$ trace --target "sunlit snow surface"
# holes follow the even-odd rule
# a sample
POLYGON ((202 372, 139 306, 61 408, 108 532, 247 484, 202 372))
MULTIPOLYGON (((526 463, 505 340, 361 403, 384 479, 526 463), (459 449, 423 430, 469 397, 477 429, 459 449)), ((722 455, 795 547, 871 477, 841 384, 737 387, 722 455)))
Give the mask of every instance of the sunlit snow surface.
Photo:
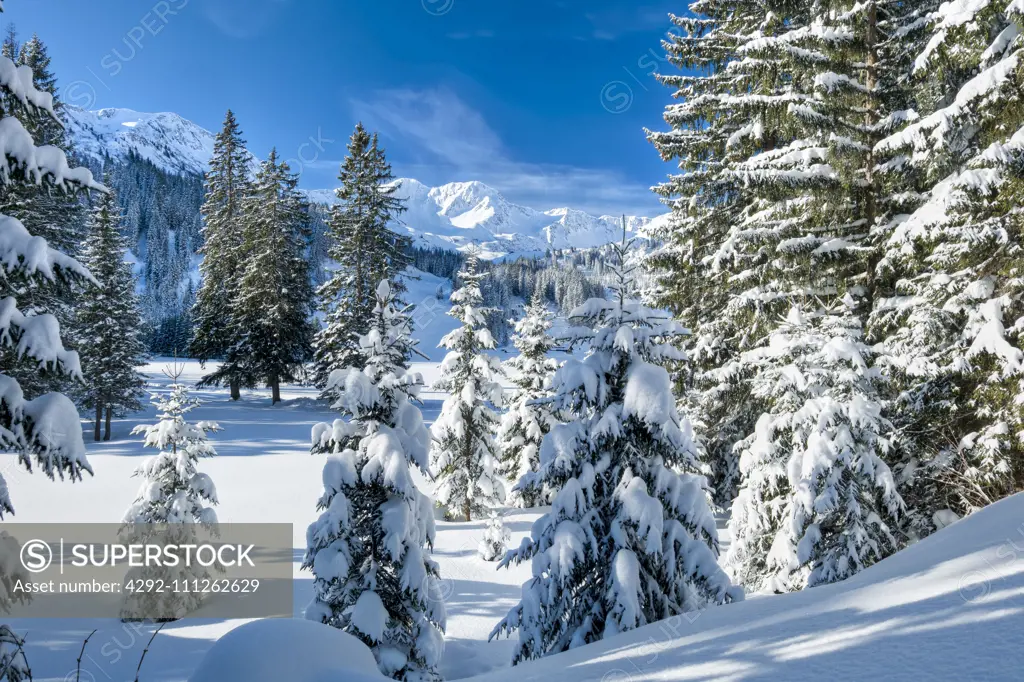
MULTIPOLYGON (((485 642, 492 625, 514 604, 530 567, 498 571, 476 553, 486 522, 440 523, 434 556, 440 563, 449 618, 442 672, 448 680, 488 673, 484 679, 500 681, 559 680, 647 681, 652 680, 1019 680, 1020 652, 1024 643, 1024 495, 1011 498, 961 521, 845 583, 785 596, 752 596, 747 601, 660 623, 601 643, 503 672, 513 651, 511 641, 485 642)), ((314 423, 335 416, 315 401, 312 389, 285 387, 283 403, 271 408, 266 391, 247 393, 235 404, 221 391, 194 391, 206 403, 193 418, 215 420, 225 428, 214 440, 220 456, 200 464, 216 483, 222 501, 217 512, 224 522, 290 522, 294 524, 296 614, 310 598, 311 575, 299 570, 306 525, 315 518, 323 458, 308 454, 309 432, 314 423)), ((22 473, 8 454, 0 457, 21 522, 108 522, 119 518, 134 496, 138 483, 130 475, 144 454, 139 439, 128 436, 133 425, 153 420, 152 409, 114 424, 114 442, 87 445, 96 476, 72 485, 22 473)), ((96 627, 82 663, 81 681, 131 680, 153 627, 108 620, 20 620, 10 623, 28 638, 27 653, 36 681, 74 680, 81 641, 96 627)), ((166 625, 147 654, 140 679, 150 682, 187 680, 216 640, 244 622, 189 620, 166 625)), ((516 546, 540 511, 512 511, 507 520, 516 546)), ((443 396, 428 390, 423 397, 425 418, 436 418, 443 396)), ((155 390, 166 390, 167 380, 158 373, 164 362, 156 360, 147 368, 155 390)), ((429 382, 438 376, 434 362, 417 365, 429 382)), ((184 379, 194 381, 203 371, 189 360, 184 379)))

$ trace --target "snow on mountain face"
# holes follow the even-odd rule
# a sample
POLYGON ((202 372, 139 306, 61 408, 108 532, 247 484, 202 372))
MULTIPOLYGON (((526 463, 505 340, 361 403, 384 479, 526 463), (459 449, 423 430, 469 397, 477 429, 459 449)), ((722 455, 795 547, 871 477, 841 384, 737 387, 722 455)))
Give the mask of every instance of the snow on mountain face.
MULTIPOLYGON (((399 187, 397 195, 404 200, 408 209, 399 219, 400 224, 420 246, 463 250, 472 247, 482 250, 483 257, 495 258, 510 255, 543 253, 546 249, 591 248, 618 241, 622 235, 621 218, 612 216, 595 216, 569 207, 542 211, 511 203, 497 190, 479 182, 457 182, 431 188, 413 179, 399 179, 394 182, 399 187)), ((626 216, 626 228, 629 235, 644 237, 654 221, 647 217, 626 216)))
MULTIPOLYGON (((394 181, 408 210, 400 216, 393 229, 408 232, 417 246, 453 250, 478 249, 484 258, 542 254, 546 249, 591 248, 618 241, 622 235, 621 218, 614 216, 596 216, 570 208, 559 208, 543 211, 511 203, 496 189, 477 181, 455 182, 432 188, 411 178, 394 181)), ((141 113, 126 109, 104 109, 88 111, 69 106, 65 108, 66 124, 78 155, 99 160, 106 158, 124 159, 132 152, 170 173, 201 174, 206 170, 214 148, 214 134, 174 113, 141 113)), ((645 236, 648 230, 664 218, 626 217, 627 232, 634 236, 645 236)), ((334 192, 328 189, 305 190, 307 198, 316 203, 334 202, 334 192)), ((252 165, 254 172, 258 161, 253 155, 252 165)))
POLYGON ((105 158, 122 159, 133 153, 166 171, 178 174, 201 174, 206 171, 214 150, 214 134, 174 113, 141 113, 126 109, 104 109, 89 111, 69 106, 64 110, 66 126, 79 156, 101 160, 105 158))
MULTIPOLYGON (((418 246, 451 250, 478 249, 484 258, 497 258, 518 255, 537 255, 548 249, 593 248, 618 241, 622 236, 622 218, 613 216, 595 216, 569 207, 541 211, 511 203, 496 189, 477 181, 451 183, 432 188, 414 179, 402 178, 392 183, 397 186, 396 196, 403 200, 407 210, 397 220, 394 229, 406 232, 418 246)), ((629 236, 647 237, 651 230, 664 221, 663 215, 654 219, 626 215, 626 229, 629 236)), ((335 195, 329 190, 306 190, 308 200, 322 203, 333 203, 335 195)))

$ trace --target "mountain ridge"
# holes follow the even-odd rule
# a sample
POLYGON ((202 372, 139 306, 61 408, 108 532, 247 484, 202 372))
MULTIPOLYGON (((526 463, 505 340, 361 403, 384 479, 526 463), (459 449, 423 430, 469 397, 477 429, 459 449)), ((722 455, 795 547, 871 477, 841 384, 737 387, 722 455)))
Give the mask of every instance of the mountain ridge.
MULTIPOLYGON (((391 227, 408 235, 418 247, 463 251, 474 248, 485 258, 543 254, 547 249, 594 248, 616 241, 622 237, 621 216, 597 216, 569 207, 540 210, 512 203, 497 189, 475 180, 448 183, 433 187, 411 178, 399 178, 394 183, 408 210, 391 227)), ((102 162, 106 159, 122 160, 133 154, 170 173, 199 175, 205 171, 213 153, 214 133, 173 112, 145 113, 123 108, 108 108, 90 111, 68 106, 65 110, 67 127, 77 155, 102 162)), ((625 216, 626 230, 630 235, 644 237, 666 217, 625 216)), ((304 189, 304 193, 311 202, 333 204, 334 192, 329 189, 304 189)), ((256 169, 259 159, 251 154, 251 166, 256 169)))

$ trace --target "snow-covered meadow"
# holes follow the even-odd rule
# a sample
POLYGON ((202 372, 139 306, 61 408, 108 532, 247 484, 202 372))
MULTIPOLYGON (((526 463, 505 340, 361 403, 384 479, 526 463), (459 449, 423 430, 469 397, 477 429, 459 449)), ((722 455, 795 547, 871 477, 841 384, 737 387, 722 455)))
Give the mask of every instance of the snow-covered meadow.
MULTIPOLYGON (((309 455, 311 426, 338 416, 316 400, 316 389, 290 385, 283 392, 284 402, 272 407, 267 391, 244 392, 240 402, 232 403, 224 390, 196 390, 191 394, 205 403, 189 416, 218 422, 224 430, 212 437, 219 456, 202 460, 200 467, 216 482, 220 503, 216 509, 220 522, 291 523, 294 527, 295 565, 295 613, 299 616, 311 597, 312 574, 299 569, 305 545, 306 526, 317 517, 316 502, 322 491, 323 457, 309 455)), ((529 566, 497 571, 494 563, 485 562, 476 555, 486 522, 439 523, 434 557, 442 566, 444 596, 449 615, 443 673, 448 680, 475 675, 509 663, 512 645, 506 640, 485 643, 491 628, 517 600, 521 583, 528 577, 529 566)), ((136 494, 139 483, 131 473, 151 452, 144 452, 140 438, 129 434, 134 426, 155 420, 153 407, 115 423, 111 442, 87 444, 95 475, 75 484, 55 483, 15 466, 14 455, 2 455, 4 477, 8 479, 18 513, 16 523, 118 522, 136 494)), ((73 680, 81 641, 96 628, 82 665, 82 680, 134 679, 135 669, 152 628, 111 621, 70 620, 66 621, 24 620, 10 623, 20 632, 28 634, 27 654, 37 680, 73 680)), ((241 621, 215 622, 191 619, 164 627, 146 658, 142 680, 185 680, 214 641, 241 621)), ((507 515, 513 544, 518 544, 540 513, 514 510, 507 515)), ((155 359, 145 368, 151 392, 164 392, 169 381, 161 371, 172 359, 155 359)), ((428 390, 423 395, 425 417, 429 420, 438 414, 443 396, 428 390)), ((195 361, 184 361, 183 381, 196 382, 204 372, 195 361)), ((437 363, 420 363, 413 367, 424 374, 428 384, 437 374, 437 363)))
MULTIPOLYGON (((373 112, 402 105, 352 89, 353 111, 383 130, 355 125, 334 191, 299 189, 303 168, 271 150, 263 162, 249 152, 233 109, 216 136, 173 114, 70 110, 39 34, 21 45, 10 21, 0 63, 0 253, 0 567, 0 610, 20 615, 0 624, 0 681, 269 682, 503 680, 1019 680, 1024 614, 1024 295, 1018 275, 1024 230, 1024 0, 941 0, 775 4, 702 0, 672 18, 657 78, 674 91, 660 130, 643 126, 646 139, 674 169, 657 181, 615 145, 612 128, 578 130, 615 148, 616 170, 537 136, 508 145, 479 116, 458 120, 458 93, 441 87, 456 124, 434 130, 373 112), (8 608, 29 593, 107 591, 106 587, 23 585, 23 571, 63 570, 24 524, 228 522, 286 524, 282 585, 293 600, 272 619, 225 619, 212 610, 232 597, 221 583, 200 607, 195 586, 175 611, 121 612, 123 618, 28 618, 8 608), (524 196, 531 186, 590 203, 588 184, 599 182, 603 213, 646 208, 649 186, 672 213, 653 220, 525 208, 484 183, 443 176, 472 169, 524 196), (395 177, 393 163, 423 169, 437 188, 395 177), (157 358, 139 370, 148 350, 202 359, 157 358)), ((510 100, 514 122, 593 120, 590 114, 536 96, 557 118, 510 100)), ((615 16, 617 36, 594 30, 607 54, 639 29, 632 10, 615 16)), ((468 78, 466 67, 431 54, 434 40, 409 52, 468 78)), ((252 118, 286 140, 288 116, 252 118)), ((251 109, 237 93, 202 104, 251 109)), ((195 92, 203 74, 193 68, 182 82, 195 92)), ((160 95, 173 100, 175 78, 163 78, 160 95)), ((325 82, 309 59, 301 74, 325 82)))
MULTIPOLYGON (((1014 679, 1018 674, 1024 622, 1024 496, 1015 496, 965 519, 844 582, 786 595, 755 595, 747 601, 665 621, 558 656, 508 668, 514 644, 508 640, 486 641, 493 626, 518 599, 521 583, 529 577, 529 565, 499 570, 476 553, 487 522, 449 523, 440 520, 434 555, 441 568, 448 619, 441 673, 449 680, 483 675, 488 680, 600 680, 637 682, 651 680, 785 680, 1014 679)), ((192 394, 204 401, 193 417, 218 421, 224 429, 213 440, 219 456, 202 461, 201 468, 216 481, 220 502, 217 511, 222 522, 286 522, 294 524, 294 605, 297 618, 311 597, 312 575, 300 569, 307 525, 316 518, 316 501, 321 492, 322 457, 309 454, 309 432, 314 423, 335 417, 308 387, 287 386, 282 403, 271 407, 268 391, 247 392, 234 404, 223 390, 197 390, 192 394)), ((131 473, 147 454, 130 429, 154 418, 151 409, 115 422, 112 442, 88 444, 95 475, 75 484, 52 483, 43 476, 25 474, 7 454, 1 459, 18 511, 17 522, 109 522, 120 518, 139 486, 131 473)), ((27 655, 37 682, 134 680, 138 663, 155 627, 109 620, 14 620, 11 625, 27 636, 27 655), (84 639, 95 629, 79 668, 76 662, 84 639)), ((191 618, 164 626, 145 658, 140 678, 149 682, 185 682, 217 640, 246 622, 191 618)), ((507 517, 514 547, 527 533, 541 510, 510 510, 507 517)), ((155 359, 145 368, 152 392, 164 392, 169 381, 160 372, 170 359, 155 359)), ((439 413, 443 395, 429 390, 423 393, 423 413, 429 421, 439 413)), ((202 374, 198 362, 184 361, 184 381, 196 381, 202 374)), ((257 661, 291 655, 261 648, 248 651, 257 661)), ((429 382, 438 375, 436 362, 415 364, 429 382)), ((325 670, 333 660, 332 651, 323 651, 325 670)))

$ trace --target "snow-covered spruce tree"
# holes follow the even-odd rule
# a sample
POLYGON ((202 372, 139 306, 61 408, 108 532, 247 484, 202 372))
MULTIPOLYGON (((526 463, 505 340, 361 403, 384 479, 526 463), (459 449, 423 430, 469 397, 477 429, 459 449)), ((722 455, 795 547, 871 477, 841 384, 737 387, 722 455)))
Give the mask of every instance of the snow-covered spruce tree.
POLYGON ((273 404, 280 402, 280 383, 295 380, 302 365, 309 357, 313 332, 311 318, 313 295, 305 253, 306 236, 308 229, 306 205, 297 190, 297 176, 291 173, 287 162, 279 161, 276 150, 272 150, 253 182, 250 194, 243 201, 245 259, 230 308, 230 324, 236 339, 228 350, 223 367, 203 378, 201 384, 229 384, 234 380, 249 388, 262 383, 271 388, 273 404))
POLYGON ((943 524, 951 509, 960 516, 1024 488, 1024 420, 1021 416, 1024 310, 1020 277, 1024 142, 1023 74, 1020 64, 1023 46, 1024 8, 1019 2, 944 4, 928 17, 929 39, 913 63, 912 75, 920 93, 912 123, 877 144, 878 153, 891 155, 900 162, 898 172, 920 174, 932 186, 920 208, 896 223, 885 254, 898 274, 897 291, 877 325, 885 328, 885 348, 902 391, 899 406, 905 417, 903 445, 907 452, 896 474, 914 484, 908 492, 917 531, 924 534, 943 524))
POLYGON ((144 445, 160 451, 136 469, 135 475, 142 479, 138 495, 124 516, 123 523, 189 523, 214 524, 218 520, 211 506, 217 504, 216 490, 210 477, 198 470, 199 459, 217 455, 214 446, 209 442, 208 435, 221 430, 217 423, 209 421, 189 423, 185 416, 201 404, 200 400, 190 397, 188 386, 181 382, 181 365, 174 365, 164 373, 171 381, 167 394, 156 394, 151 398, 158 411, 158 423, 150 425, 138 425, 132 433, 144 435, 144 445))
POLYGON ((348 145, 348 155, 341 166, 338 178, 341 185, 335 192, 338 200, 331 209, 328 227, 331 244, 327 254, 336 263, 330 279, 319 288, 317 295, 320 310, 325 314, 326 325, 316 336, 314 347, 314 382, 322 387, 333 369, 355 366, 359 359, 358 340, 367 331, 367 322, 374 305, 374 289, 379 281, 387 279, 400 289, 397 277, 411 261, 406 253, 410 240, 391 230, 389 226, 405 209, 396 192, 391 168, 375 134, 371 136, 360 123, 356 127, 348 145))
POLYGON ((755 432, 740 444, 743 486, 733 508, 730 527, 733 539, 726 562, 735 578, 751 590, 789 591, 841 580, 888 556, 900 547, 889 526, 902 515, 904 505, 884 458, 890 446, 891 426, 882 415, 881 374, 871 363, 872 350, 864 343, 862 331, 853 316, 825 311, 803 312, 795 306, 764 348, 748 351, 747 364, 757 370, 751 389, 771 407, 759 418, 755 432))
MULTIPOLYGON (((60 373, 82 380, 78 353, 64 349, 58 323, 53 314, 27 314, 20 309, 16 296, 35 287, 52 283, 88 285, 96 283, 88 270, 77 261, 50 247, 43 238, 32 235, 18 219, 3 215, 0 219, 0 310, 0 346, 20 357, 31 359, 38 373, 60 373)), ((87 462, 76 408, 66 396, 51 392, 27 401, 18 380, 3 372, 0 376, 0 449, 18 454, 20 463, 31 471, 34 464, 50 477, 58 476, 79 480, 83 471, 92 472, 87 462)), ((65 156, 56 148, 38 148, 20 121, 8 115, 0 123, 0 142, 7 164, 0 178, 1 183, 43 183, 55 191, 71 191, 81 188, 107 192, 86 169, 69 168, 65 156)), ((28 66, 16 67, 7 58, 0 58, 0 88, 30 114, 55 117, 49 94, 35 89, 28 66)), ((6 485, 0 478, 0 513, 14 513, 6 485)))
POLYGON ((450 350, 441 364, 442 377, 434 387, 449 394, 438 418, 431 427, 433 439, 430 462, 437 481, 435 495, 437 502, 444 510, 447 518, 468 521, 488 507, 501 503, 505 497, 505 485, 498 472, 499 454, 493 435, 499 421, 493 406, 502 403, 502 389, 497 379, 502 373, 500 361, 484 352, 496 346, 486 324, 487 308, 483 307, 480 283, 484 276, 480 273, 477 255, 470 253, 464 269, 458 273, 459 287, 452 292, 450 315, 461 322, 461 326, 443 337, 439 346, 450 350))
MULTIPOLYGON (((878 143, 887 135, 906 126, 925 95, 907 76, 916 51, 931 41, 924 28, 926 14, 938 4, 932 0, 909 2, 843 0, 815 7, 808 30, 787 31, 781 41, 814 57, 805 73, 808 97, 789 107, 787 112, 801 128, 802 138, 790 146, 819 167, 802 160, 786 167, 781 180, 805 192, 803 234, 779 245, 813 266, 804 291, 792 290, 784 302, 801 305, 810 293, 822 299, 831 316, 846 315, 851 319, 839 326, 868 330, 868 343, 875 344, 890 333, 886 309, 905 305, 906 300, 897 290, 899 260, 888 258, 886 244, 896 226, 920 204, 923 175, 905 157, 878 143), (841 297, 851 305, 838 305, 841 297)), ((884 458, 897 466, 899 488, 910 490, 923 471, 907 459, 902 435, 916 427, 905 422, 906 406, 891 401, 897 394, 907 395, 898 383, 879 386, 889 394, 878 395, 887 414, 898 420, 899 430, 890 430, 886 437, 899 445, 885 449, 884 458)), ((916 509, 891 529, 901 540, 920 534, 904 523, 919 515, 916 509)), ((869 358, 871 362, 892 368, 887 353, 869 358)), ((753 159, 748 163, 754 179, 766 166, 753 159)))
POLYGON ((307 549, 303 566, 314 573, 314 599, 305 612, 307 618, 328 624, 357 636, 371 648, 383 673, 397 679, 417 682, 441 679, 436 669, 442 653, 445 614, 437 564, 429 558, 426 548, 432 548, 435 532, 430 499, 416 488, 411 472, 414 466, 427 475, 430 437, 414 401, 422 384, 422 377, 403 368, 407 354, 414 346, 409 317, 399 309, 394 288, 385 280, 378 284, 369 332, 360 339, 361 369, 348 368, 332 371, 327 387, 337 409, 351 419, 313 427, 313 453, 331 452, 323 471, 324 492, 317 505, 323 513, 307 530, 307 549))
MULTIPOLYGON (((506 372, 518 389, 501 421, 497 436, 497 445, 501 456, 500 472, 508 481, 519 482, 524 475, 538 470, 540 446, 543 438, 557 421, 549 405, 541 401, 547 397, 551 379, 558 366, 557 361, 547 356, 555 344, 549 333, 552 315, 548 310, 541 294, 537 291, 526 310, 524 317, 517 321, 513 341, 520 354, 506 363, 506 372)), ((543 489, 513 487, 510 497, 518 506, 533 507, 545 502, 543 489)))
POLYGON ((677 413, 669 374, 662 364, 683 359, 674 339, 684 332, 677 323, 629 298, 631 271, 623 266, 629 245, 625 240, 617 249, 619 261, 612 300, 591 299, 571 313, 570 343, 590 343, 585 360, 568 360, 556 373, 553 384, 556 405, 575 418, 552 429, 543 439, 540 471, 531 475, 556 492, 551 511, 538 520, 519 548, 508 552, 501 565, 531 561, 534 577, 523 585, 521 600, 493 630, 491 637, 519 630, 519 643, 513 663, 574 648, 684 612, 742 599, 743 590, 733 585, 718 564, 718 540, 714 516, 706 500, 707 480, 694 472, 698 465, 689 422, 677 413))
POLYGON ((808 96, 804 80, 794 75, 807 71, 806 52, 793 49, 779 37, 809 26, 811 6, 701 0, 690 4, 691 16, 673 16, 674 31, 664 43, 669 62, 682 72, 657 76, 681 101, 666 108, 664 118, 671 130, 646 134, 663 159, 676 162, 681 172, 655 188, 673 214, 659 237, 663 244, 649 259, 650 268, 660 277, 651 302, 670 311, 693 332, 686 345, 692 380, 682 402, 698 430, 699 447, 712 471, 715 502, 727 507, 740 483, 734 445, 751 432, 762 407, 753 400, 743 374, 734 365, 742 352, 763 342, 785 305, 785 295, 803 279, 807 268, 797 266, 778 247, 785 239, 803 235, 804 224, 800 200, 801 190, 791 184, 811 177, 785 168, 753 175, 746 169, 754 159, 785 156, 790 145, 805 132, 787 111, 808 96))
MULTIPOLYGON (((142 481, 136 498, 124 514, 122 534, 124 541, 137 544, 146 543, 151 524, 173 524, 160 533, 161 542, 176 544, 196 543, 195 523, 208 527, 218 523, 214 506, 218 501, 213 480, 198 468, 200 459, 215 456, 217 452, 207 437, 221 429, 217 423, 209 421, 189 423, 185 417, 202 403, 190 397, 188 387, 181 382, 182 365, 176 364, 166 368, 164 373, 170 381, 167 394, 155 394, 152 399, 158 410, 158 423, 134 427, 133 434, 144 434, 144 446, 157 449, 159 453, 147 459, 134 473, 142 481)), ((202 604, 202 593, 156 593, 142 591, 125 593, 122 605, 122 620, 182 618, 202 604)), ((133 568, 129 575, 131 579, 160 580, 169 583, 175 580, 202 580, 209 574, 199 566, 133 568)))
POLYGON ((0 54, 13 62, 17 62, 20 51, 20 44, 16 25, 12 22, 7 24, 7 29, 2 44, 0 44, 0 54))
MULTIPOLYGON (((52 191, 47 186, 34 183, 9 183, 0 187, 0 213, 18 219, 32 235, 44 238, 49 246, 76 258, 82 240, 85 217, 84 205, 73 192, 52 191)), ((18 118, 38 146, 52 145, 62 150, 69 157, 73 157, 70 140, 59 119, 63 118, 63 107, 46 47, 36 35, 24 44, 9 34, 2 52, 18 65, 29 68, 36 89, 51 96, 55 118, 40 116, 21 107, 16 96, 1 94, 5 114, 18 118)), ((59 281, 40 281, 18 293, 19 308, 26 313, 49 313, 55 316, 66 335, 73 335, 74 321, 74 307, 79 295, 79 287, 70 287, 59 281)), ((0 348, 0 364, 8 375, 18 380, 25 395, 31 398, 53 391, 71 393, 75 382, 70 377, 58 372, 40 373, 36 364, 26 358, 18 358, 10 351, 0 348)))
MULTIPOLYGON (((0 212, 19 219, 32 234, 45 238, 52 247, 75 256, 83 241, 86 214, 83 205, 74 194, 47 191, 45 187, 32 184, 3 186, 0 190, 0 212)), ((48 48, 38 36, 34 34, 29 40, 16 46, 17 56, 8 56, 12 61, 30 68, 36 89, 49 94, 53 100, 52 106, 58 119, 62 119, 64 107, 56 78, 52 70, 48 48)), ((72 141, 60 121, 23 112, 12 106, 16 100, 6 96, 5 112, 19 119, 38 145, 54 145, 73 157, 72 141)), ((64 307, 72 307, 72 300, 64 300, 64 307)), ((67 311, 49 310, 55 314, 67 311)), ((50 301, 51 306, 58 301, 50 301)))
MULTIPOLYGON (((36 373, 59 373, 81 379, 79 355, 64 348, 57 319, 52 313, 28 314, 19 308, 17 297, 40 287, 57 283, 68 286, 95 282, 84 266, 62 252, 50 247, 44 238, 31 234, 19 219, 6 215, 0 217, 0 350, 33 361, 36 373)), ((27 400, 18 379, 6 373, 9 366, 5 361, 0 372, 0 451, 16 453, 18 463, 30 471, 37 467, 50 478, 81 480, 83 470, 93 473, 87 459, 76 407, 64 394, 48 393, 27 400)), ((10 59, 0 56, 0 89, 4 116, 0 122, 0 151, 5 159, 0 177, 1 185, 28 184, 42 185, 55 192, 72 192, 83 188, 106 192, 87 169, 70 168, 63 152, 58 147, 37 147, 32 136, 13 112, 40 117, 47 116, 59 125, 51 94, 36 89, 29 66, 16 67, 10 59)), ((0 624, 0 679, 19 682, 31 677, 23 649, 23 640, 7 626, 0 624)), ((0 475, 0 515, 15 513, 6 481, 0 475)), ((4 557, 5 566, 18 562, 15 556, 4 557)))
POLYGON ((146 354, 140 337, 142 324, 131 265, 124 261, 127 248, 121 233, 121 218, 115 195, 112 190, 102 196, 91 214, 89 239, 82 254, 82 260, 98 284, 83 297, 76 310, 75 341, 81 360, 85 384, 77 390, 85 407, 95 413, 94 440, 101 440, 101 423, 106 419, 102 440, 110 440, 111 416, 141 409, 144 379, 137 369, 146 354))
POLYGON ((503 557, 507 551, 507 547, 511 536, 510 532, 501 513, 496 510, 491 510, 484 532, 484 535, 478 546, 478 554, 484 561, 495 561, 503 557))
POLYGON ((743 351, 762 345, 793 301, 809 295, 832 300, 849 292, 863 303, 851 312, 864 320, 891 285, 891 276, 880 277, 881 244, 893 219, 916 203, 912 182, 878 172, 889 159, 874 152, 875 142, 907 119, 912 94, 900 66, 908 62, 908 45, 921 40, 922 9, 930 2, 899 3, 884 1, 781 4, 733 3, 704 0, 691 4, 692 16, 673 19, 681 31, 666 43, 670 61, 688 73, 661 77, 684 102, 667 107, 665 117, 672 131, 648 134, 664 159, 677 159, 683 172, 658 188, 674 211, 664 237, 668 241, 651 263, 663 273, 656 302, 669 308, 695 331, 689 350, 696 378, 688 400, 713 469, 718 502, 725 504, 738 481, 734 444, 749 434, 764 407, 752 399, 740 361, 743 351))
MULTIPOLYGON (((233 112, 228 109, 222 130, 216 135, 213 155, 205 179, 205 198, 202 207, 204 244, 200 250, 203 259, 200 266, 202 280, 192 312, 194 335, 189 348, 191 355, 202 362, 212 359, 224 358, 241 331, 231 325, 231 306, 243 269, 243 234, 245 229, 243 202, 251 187, 249 155, 233 112)), ((238 368, 228 366, 221 368, 234 400, 239 400, 242 380, 238 368)))

